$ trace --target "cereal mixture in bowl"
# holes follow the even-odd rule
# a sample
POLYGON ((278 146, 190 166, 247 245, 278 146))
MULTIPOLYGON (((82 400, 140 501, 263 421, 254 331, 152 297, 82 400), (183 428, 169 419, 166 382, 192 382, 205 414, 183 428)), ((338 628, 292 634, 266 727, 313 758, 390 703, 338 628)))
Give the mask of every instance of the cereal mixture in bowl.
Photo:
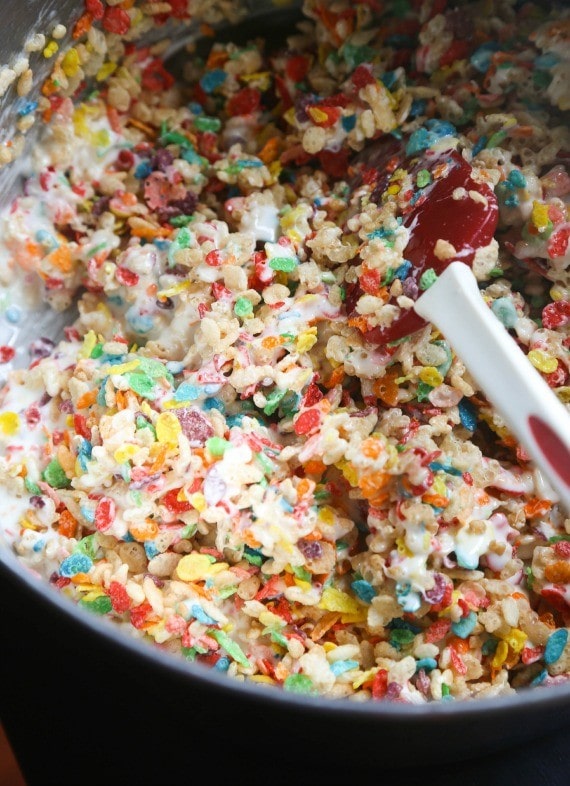
MULTIPOLYGON (((271 46, 260 39, 221 43, 207 27, 205 54, 189 51, 183 77, 172 73, 158 46, 140 50, 120 37, 150 21, 138 8, 87 0, 86 12, 42 89, 39 109, 47 122, 33 156, 29 177, 2 219, 3 317, 17 324, 25 294, 62 311, 77 299, 78 315, 59 344, 39 336, 30 348, 30 368, 12 371, 2 393, 0 478, 7 517, 3 527, 21 561, 90 613, 107 616, 142 641, 241 679, 304 694, 414 703, 487 697, 567 681, 570 670, 570 518, 443 336, 429 324, 380 348, 365 341, 366 332, 391 323, 418 292, 405 251, 410 234, 404 217, 428 200, 430 183, 446 176, 446 164, 427 171, 406 164, 430 152, 456 151, 497 198, 500 221, 492 241, 476 251, 473 266, 483 298, 563 402, 569 402, 570 236, 569 196, 570 14, 502 0, 449 7, 445 2, 304 1, 302 21, 283 44, 271 46), (407 158, 395 157, 381 169, 367 165, 362 151, 379 138, 401 140, 407 158), (348 310, 347 292, 359 294, 348 310)), ((183 15, 186 3, 168 2, 161 14, 183 15)), ((9 345, 0 348, 5 363, 15 354, 9 345)), ((34 111, 20 98, 21 118, 34 111)))

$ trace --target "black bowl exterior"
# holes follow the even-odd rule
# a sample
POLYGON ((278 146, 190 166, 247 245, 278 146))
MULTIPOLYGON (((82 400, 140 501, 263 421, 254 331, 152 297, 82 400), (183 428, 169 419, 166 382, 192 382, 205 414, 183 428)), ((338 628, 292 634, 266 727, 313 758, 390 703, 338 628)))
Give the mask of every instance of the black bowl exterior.
POLYGON ((243 684, 202 667, 189 665, 150 646, 131 639, 98 618, 93 619, 32 577, 19 575, 0 561, 0 625, 3 633, 0 662, 5 687, 0 693, 0 713, 29 786, 93 784, 162 784, 185 782, 199 766, 209 768, 215 783, 273 783, 352 783, 373 773, 407 773, 437 771, 458 761, 489 756, 496 752, 541 739, 570 724, 570 692, 562 686, 486 701, 415 706, 299 698, 272 688, 243 684))

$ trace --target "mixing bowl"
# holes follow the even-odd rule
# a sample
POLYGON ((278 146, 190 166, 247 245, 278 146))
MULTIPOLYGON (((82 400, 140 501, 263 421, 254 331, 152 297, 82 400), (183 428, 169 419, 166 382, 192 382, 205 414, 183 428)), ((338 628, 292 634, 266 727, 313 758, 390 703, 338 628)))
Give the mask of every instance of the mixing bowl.
MULTIPOLYGON (((0 540, 0 615, 4 687, 0 695, 0 710, 29 784, 117 783, 117 773, 129 773, 131 783, 171 783, 194 776, 199 767, 229 778, 236 769, 235 783, 248 774, 278 784, 301 774, 309 782, 322 783, 397 768, 454 761, 487 754, 542 737, 570 722, 570 684, 523 690, 515 695, 464 702, 445 702, 422 705, 326 699, 292 694, 238 681, 195 663, 186 663, 128 637, 105 619, 87 614, 22 566, 6 542, 0 540)), ((170 36, 167 54, 175 68, 184 62, 184 44, 200 37, 203 22, 215 28, 219 37, 280 34, 299 18, 299 4, 266 0, 214 0, 192 3, 195 13, 190 21, 169 22, 144 34, 146 44, 170 36)), ((2 61, 14 63, 31 33, 44 31, 61 22, 70 31, 84 9, 75 0, 27 0, 20 5, 3 3, 3 25, 0 34, 2 61)), ((45 310, 23 327, 17 341, 25 343, 41 334, 57 338, 64 321, 45 310)), ((18 138, 14 87, 5 91, 0 110, 1 142, 18 138)), ((0 185, 5 202, 15 192, 25 171, 24 157, 15 157, 0 169, 0 185)), ((39 58, 29 99, 36 97, 51 64, 39 58)), ((37 137, 38 124, 11 147, 28 149, 37 137)))

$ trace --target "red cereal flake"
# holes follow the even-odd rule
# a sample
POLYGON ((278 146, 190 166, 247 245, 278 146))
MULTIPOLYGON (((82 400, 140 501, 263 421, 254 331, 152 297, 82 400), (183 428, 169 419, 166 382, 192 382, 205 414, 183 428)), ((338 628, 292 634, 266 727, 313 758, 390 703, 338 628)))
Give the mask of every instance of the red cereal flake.
POLYGON ((154 92, 168 90, 174 83, 175 79, 165 68, 163 62, 159 58, 155 58, 143 69, 141 82, 144 89, 154 92))
POLYGON ((323 398, 323 394, 322 392, 315 383, 311 383, 307 389, 302 402, 303 407, 310 407, 319 402, 323 398))
POLYGON ((6 345, 0 345, 0 364, 6 363, 10 361, 14 358, 15 354, 15 350, 13 348, 6 345))
POLYGON ((555 543, 553 547, 554 550, 557 555, 567 559, 570 558, 570 541, 560 541, 555 543))
POLYGON ((81 436, 85 439, 90 440, 91 438, 91 429, 87 425, 87 418, 83 415, 77 413, 73 415, 74 428, 77 434, 81 436))
POLYGON ((180 488, 175 488, 166 493, 162 498, 161 503, 172 513, 178 514, 190 511, 192 507, 191 503, 186 500, 179 500, 178 497, 182 489, 180 488))
POLYGON ((89 13, 93 20, 100 20, 104 18, 105 7, 101 0, 85 0, 85 8, 88 14, 89 13))
POLYGON ((126 11, 118 7, 114 6, 115 7, 107 7, 105 10, 102 23, 103 29, 110 33, 114 33, 118 35, 124 35, 129 31, 131 24, 131 19, 126 11))
POLYGON ((230 116, 245 115, 251 114, 259 108, 261 100, 261 95, 259 90, 249 87, 245 87, 232 96, 227 103, 226 108, 227 112, 230 116))
POLYGON ((435 643, 443 640, 450 630, 451 628, 451 620, 446 618, 441 618, 432 623, 427 629, 424 634, 424 639, 426 643, 435 643))
POLYGON ((138 274, 132 271, 127 268, 118 266, 115 271, 115 276, 118 282, 123 285, 129 287, 135 286, 139 282, 139 278, 138 274))
POLYGON ((556 589, 546 588, 541 591, 540 595, 546 600, 558 611, 567 612, 568 608, 563 594, 556 589))
POLYGON ((381 281, 382 277, 380 273, 377 269, 372 269, 370 270, 366 269, 359 278, 360 285, 363 291, 371 295, 376 295, 381 287, 381 281))
POLYGON ((544 375, 544 377, 550 387, 555 388, 563 386, 566 382, 568 378, 568 372, 564 365, 559 361, 557 367, 554 371, 544 375))
POLYGON ((457 674, 464 675, 467 671, 467 667, 463 660, 457 652, 453 646, 449 648, 452 667, 457 674))
POLYGON ((354 71, 351 78, 355 87, 359 90, 369 84, 374 84, 376 80, 372 73, 370 65, 360 64, 354 71))
POLYGON ((570 301, 560 300, 551 303, 544 307, 542 311, 542 322, 544 328, 553 329, 566 326, 570 321, 570 301))
POLYGON ((95 513, 95 526, 98 531, 106 531, 114 523, 116 506, 113 500, 109 498, 103 497, 98 502, 95 513))
POLYGON ((214 249, 207 254, 205 258, 205 261, 209 266, 216 267, 220 266, 222 263, 222 256, 219 250, 214 249))
POLYGON ((137 629, 141 629, 144 625, 147 619, 152 612, 152 606, 147 602, 145 602, 130 610, 130 620, 132 625, 137 629))
POLYGON ((386 694, 388 683, 388 672, 384 669, 379 669, 377 673, 374 676, 371 689, 372 698, 378 700, 383 698, 386 694))
POLYGON ((294 430, 297 435, 301 435, 308 434, 319 426, 321 419, 319 411, 315 409, 309 409, 300 414, 294 424, 294 430))
POLYGON ((464 59, 468 53, 468 42, 465 40, 455 40, 440 58, 440 67, 451 66, 455 61, 464 59))
POLYGON ((541 659, 544 651, 544 648, 540 646, 534 647, 529 647, 525 646, 521 653, 521 660, 523 664, 528 665, 536 662, 541 659))
POLYGON ((131 607, 131 600, 123 584, 117 581, 112 581, 110 584, 108 593, 114 610, 118 613, 124 613, 131 607))
POLYGON ((551 259, 559 258, 565 256, 570 240, 570 224, 566 224, 557 228, 551 235, 547 244, 547 250, 551 259))
POLYGON ((214 282, 211 287, 213 296, 217 300, 232 300, 232 293, 222 284, 218 282, 214 282))
POLYGON ((295 55, 288 60, 285 66, 285 72, 288 78, 297 83, 302 81, 305 77, 308 71, 310 63, 309 58, 303 55, 295 55))

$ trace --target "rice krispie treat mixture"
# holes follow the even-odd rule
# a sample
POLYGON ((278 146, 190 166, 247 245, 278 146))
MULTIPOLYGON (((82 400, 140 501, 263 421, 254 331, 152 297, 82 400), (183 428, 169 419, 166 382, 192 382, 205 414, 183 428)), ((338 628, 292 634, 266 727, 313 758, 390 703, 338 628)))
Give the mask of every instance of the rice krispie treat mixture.
MULTIPOLYGON (((570 518, 441 334, 430 325, 379 346, 366 342, 370 330, 391 325, 435 277, 434 271, 417 282, 405 253, 410 231, 404 217, 428 200, 430 185, 447 174, 448 164, 424 169, 415 165, 428 151, 457 152, 498 202, 499 224, 490 242, 476 250, 472 265, 485 301, 563 402, 569 402, 570 238, 569 197, 570 15, 504 0, 452 6, 442 2, 305 1, 298 29, 277 47, 258 39, 221 44, 206 25, 206 54, 189 51, 183 77, 171 73, 159 45, 141 49, 128 42, 129 28, 149 22, 136 5, 88 0, 71 47, 58 53, 38 108, 22 97, 16 107, 22 118, 38 109, 46 123, 23 190, 2 220, 2 318, 17 324, 23 298, 37 296, 59 311, 78 299, 79 315, 58 345, 42 336, 31 345, 29 369, 12 371, 3 391, 0 427, 4 528, 22 562, 90 613, 107 616, 139 640, 241 679, 306 694, 415 703, 489 696, 568 680, 570 665, 570 518), (402 151, 377 169, 361 153, 377 139, 401 140, 402 151)), ((187 3, 168 1, 154 15, 183 17, 187 3)), ((10 362, 15 349, 0 346, 1 361, 10 362)))

